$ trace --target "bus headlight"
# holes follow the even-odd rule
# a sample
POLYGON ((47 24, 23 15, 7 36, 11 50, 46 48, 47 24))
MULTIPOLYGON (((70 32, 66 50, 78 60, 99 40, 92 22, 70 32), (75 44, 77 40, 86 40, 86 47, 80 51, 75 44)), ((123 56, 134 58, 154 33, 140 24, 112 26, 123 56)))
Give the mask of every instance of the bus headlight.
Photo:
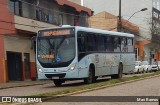
POLYGON ((40 72, 42 72, 42 69, 40 68, 37 70, 40 72))
POLYGON ((74 70, 74 68, 76 67, 72 66, 71 65, 70 70, 74 70))
POLYGON ((73 64, 70 68, 70 70, 74 70, 76 65, 77 64, 73 64))
POLYGON ((37 66, 38 72, 43 72, 42 68, 39 66, 37 66))

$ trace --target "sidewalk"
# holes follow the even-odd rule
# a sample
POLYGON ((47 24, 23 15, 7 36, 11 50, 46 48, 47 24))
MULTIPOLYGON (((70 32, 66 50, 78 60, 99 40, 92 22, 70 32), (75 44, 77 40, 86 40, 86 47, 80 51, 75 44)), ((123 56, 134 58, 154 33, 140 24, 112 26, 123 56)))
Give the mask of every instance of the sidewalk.
POLYGON ((12 81, 4 83, 0 83, 0 89, 4 89, 18 87, 24 87, 28 86, 41 85, 51 83, 53 82, 50 80, 38 80, 34 81, 30 80, 26 80, 24 81, 12 81))

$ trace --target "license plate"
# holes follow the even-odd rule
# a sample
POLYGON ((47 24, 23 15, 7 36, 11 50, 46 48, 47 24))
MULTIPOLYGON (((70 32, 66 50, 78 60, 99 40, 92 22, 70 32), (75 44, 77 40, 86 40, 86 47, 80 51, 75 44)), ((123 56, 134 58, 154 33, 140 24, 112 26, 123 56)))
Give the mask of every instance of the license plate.
POLYGON ((52 79, 59 79, 59 77, 52 77, 52 79))

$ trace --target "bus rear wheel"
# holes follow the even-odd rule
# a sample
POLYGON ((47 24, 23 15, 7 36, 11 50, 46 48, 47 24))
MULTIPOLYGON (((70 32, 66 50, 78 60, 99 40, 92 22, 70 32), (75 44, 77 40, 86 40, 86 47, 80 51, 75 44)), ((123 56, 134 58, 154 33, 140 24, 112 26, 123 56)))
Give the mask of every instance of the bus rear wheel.
POLYGON ((56 87, 57 86, 61 86, 63 82, 62 80, 53 80, 53 81, 56 87))
POLYGON ((119 63, 118 74, 115 74, 110 77, 113 79, 115 79, 122 78, 123 72, 123 66, 124 65, 120 64, 119 63))
POLYGON ((94 76, 93 71, 90 66, 89 73, 88 77, 84 79, 84 83, 89 84, 93 82, 94 76))

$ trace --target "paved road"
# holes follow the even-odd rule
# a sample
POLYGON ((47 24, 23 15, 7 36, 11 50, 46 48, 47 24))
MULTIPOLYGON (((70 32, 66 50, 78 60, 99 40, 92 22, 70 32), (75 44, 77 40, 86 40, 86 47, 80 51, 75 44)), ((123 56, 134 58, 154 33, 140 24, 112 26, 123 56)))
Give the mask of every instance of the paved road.
POLYGON ((76 86, 84 84, 83 83, 83 82, 79 80, 80 81, 70 81, 66 82, 63 86, 59 87, 57 87, 53 84, 55 83, 51 83, 42 85, 29 86, 25 87, 19 87, 4 89, 0 89, 0 96, 25 96, 39 94, 48 92, 52 92, 65 89, 67 88, 76 86))
MULTIPOLYGON (((19 87, 4 89, 0 89, 0 95, 3 96, 14 96, 12 95, 17 96, 25 96, 39 94, 43 93, 56 91, 61 90, 72 87, 81 86, 79 85, 84 85, 83 81, 81 80, 77 80, 79 81, 68 81, 60 87, 55 87, 54 83, 52 83, 41 85, 30 86, 24 87, 19 87)), ((143 75, 141 74, 135 74, 133 75, 124 75, 124 77, 130 77, 136 75, 143 75)), ((108 79, 104 78, 106 79, 104 80, 110 80, 108 79)))
MULTIPOLYGON (((131 83, 121 85, 107 88, 99 90, 88 92, 76 95, 73 96, 160 96, 160 77, 155 77, 157 78, 147 79, 131 83)), ((112 103, 106 102, 64 102, 54 102, 54 105, 160 105, 158 102, 151 102, 153 103, 145 102, 124 102, 116 102, 112 103)), ((46 102, 48 103, 43 103, 37 105, 53 105, 53 101, 52 103, 46 102)))

